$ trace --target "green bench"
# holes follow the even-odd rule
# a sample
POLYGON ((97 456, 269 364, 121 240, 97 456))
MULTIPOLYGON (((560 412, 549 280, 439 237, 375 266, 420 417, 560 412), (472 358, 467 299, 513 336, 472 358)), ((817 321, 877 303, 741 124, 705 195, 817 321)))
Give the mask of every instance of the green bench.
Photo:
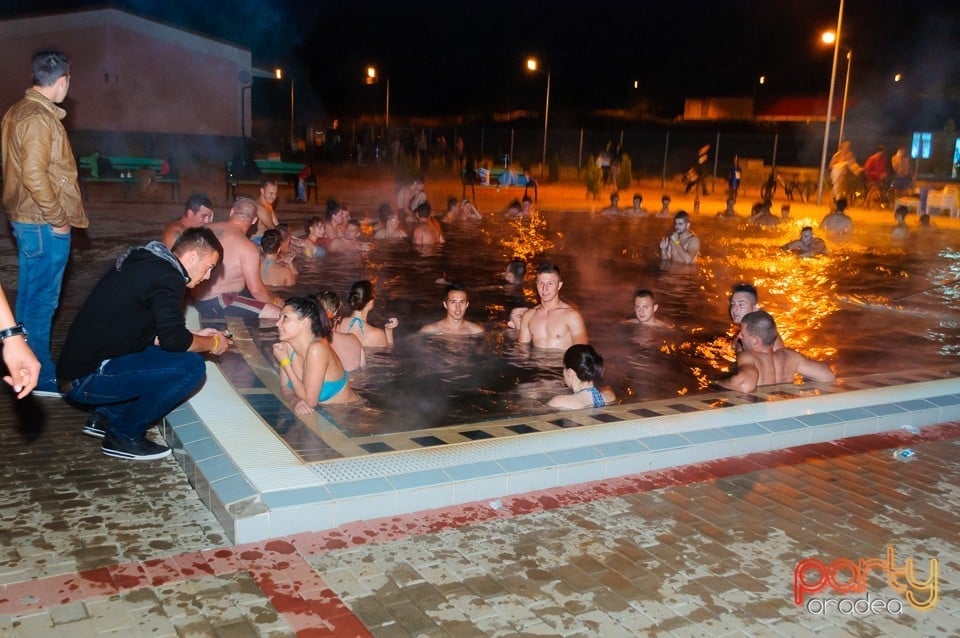
POLYGON ((89 184, 94 183, 106 184, 111 183, 124 185, 125 197, 129 198, 129 194, 134 185, 143 189, 152 189, 154 185, 170 185, 171 200, 175 201, 179 193, 179 175, 175 167, 167 167, 170 172, 161 175, 166 160, 160 159, 129 156, 101 156, 94 154, 78 157, 78 168, 81 190, 84 200, 88 200, 89 184), (98 157, 105 157, 109 162, 109 167, 99 165, 98 157))
MULTIPOLYGON (((239 193, 239 185, 252 185, 259 186, 264 179, 275 179, 279 185, 284 184, 292 185, 296 194, 298 176, 307 165, 302 163, 258 159, 254 160, 260 172, 260 178, 240 178, 234 173, 232 160, 225 161, 226 189, 226 198, 235 200, 239 193)), ((311 172, 310 176, 305 180, 308 200, 312 190, 313 202, 317 203, 317 183, 316 176, 311 172)))
POLYGON ((476 197, 474 187, 475 185, 486 186, 492 186, 498 189, 501 187, 500 180, 503 175, 512 171, 516 174, 520 175, 524 182, 522 183, 510 183, 505 186, 524 186, 524 196, 526 196, 528 189, 532 188, 534 191, 534 200, 538 200, 538 185, 535 179, 526 184, 526 178, 522 178, 523 172, 512 169, 506 169, 502 167, 495 167, 488 169, 488 178, 485 182, 481 177, 480 169, 478 168, 469 173, 465 167, 461 172, 462 190, 462 197, 466 197, 466 188, 470 187, 474 201, 476 197))

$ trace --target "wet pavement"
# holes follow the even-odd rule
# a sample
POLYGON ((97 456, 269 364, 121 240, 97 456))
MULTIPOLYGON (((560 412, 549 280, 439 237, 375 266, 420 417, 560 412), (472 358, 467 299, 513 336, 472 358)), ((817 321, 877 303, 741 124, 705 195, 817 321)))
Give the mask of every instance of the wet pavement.
MULTIPOLYGON (((134 464, 102 456, 97 441, 81 434, 86 415, 53 398, 16 403, 5 392, 0 399, 0 451, 5 489, 0 497, 0 635, 8 636, 503 636, 536 635, 583 636, 806 636, 960 635, 960 526, 955 519, 960 500, 960 423, 924 428, 919 436, 906 431, 854 438, 410 515, 353 524, 329 531, 235 546, 197 496, 174 459, 134 464), (818 559, 824 575, 810 561, 795 584, 799 561, 818 559), (910 447, 915 456, 895 459, 894 450, 910 447)), ((120 246, 149 239, 177 210, 168 206, 147 212, 124 205, 93 210, 92 246, 76 251, 53 341, 56 352, 72 311, 120 246)), ((13 284, 10 253, 3 250, 4 284, 13 284)))

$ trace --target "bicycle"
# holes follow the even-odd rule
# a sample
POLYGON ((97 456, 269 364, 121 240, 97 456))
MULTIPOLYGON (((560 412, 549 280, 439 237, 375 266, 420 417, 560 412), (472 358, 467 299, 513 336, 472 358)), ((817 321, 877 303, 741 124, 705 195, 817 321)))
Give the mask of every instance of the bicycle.
POLYGON ((813 191, 813 186, 807 181, 800 180, 800 173, 781 173, 777 171, 771 173, 761 187, 760 192, 761 200, 766 201, 772 201, 778 187, 782 187, 784 193, 789 201, 794 201, 797 196, 801 201, 806 202, 809 196, 813 191))
POLYGON ((882 180, 872 182, 868 185, 864 199, 864 203, 866 207, 871 209, 876 206, 882 209, 893 208, 896 200, 896 191, 893 179, 889 178, 885 178, 882 180))

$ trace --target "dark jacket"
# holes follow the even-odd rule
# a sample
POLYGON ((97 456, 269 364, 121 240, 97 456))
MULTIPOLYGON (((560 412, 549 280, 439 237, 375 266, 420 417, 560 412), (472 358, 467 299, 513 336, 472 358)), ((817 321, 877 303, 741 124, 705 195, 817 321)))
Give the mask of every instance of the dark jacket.
POLYGON ((192 344, 193 335, 185 326, 183 303, 189 276, 181 263, 161 242, 154 241, 126 252, 96 285, 74 319, 67 336, 57 367, 57 376, 61 381, 77 379, 94 372, 104 360, 141 351, 158 339, 160 348, 174 352, 186 352, 192 344))
POLYGON ((3 202, 11 221, 38 225, 45 223, 58 227, 67 225, 85 229, 90 224, 85 214, 78 182, 76 162, 68 137, 61 121, 67 113, 36 90, 28 89, 24 98, 9 108, 2 121, 3 202))

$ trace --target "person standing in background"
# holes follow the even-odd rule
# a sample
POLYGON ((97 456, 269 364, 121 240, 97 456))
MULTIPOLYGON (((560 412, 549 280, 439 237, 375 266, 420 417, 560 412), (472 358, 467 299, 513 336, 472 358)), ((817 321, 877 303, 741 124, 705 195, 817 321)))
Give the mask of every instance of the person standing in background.
POLYGON ((46 50, 33 55, 33 86, 4 115, 2 122, 3 200, 18 248, 18 288, 15 313, 28 332, 31 346, 41 364, 40 376, 34 396, 60 396, 50 346, 52 319, 58 307, 63 276, 70 253, 72 227, 85 228, 89 225, 82 202, 75 157, 62 122, 67 112, 58 106, 67 96, 70 86, 70 59, 60 51, 46 50))

